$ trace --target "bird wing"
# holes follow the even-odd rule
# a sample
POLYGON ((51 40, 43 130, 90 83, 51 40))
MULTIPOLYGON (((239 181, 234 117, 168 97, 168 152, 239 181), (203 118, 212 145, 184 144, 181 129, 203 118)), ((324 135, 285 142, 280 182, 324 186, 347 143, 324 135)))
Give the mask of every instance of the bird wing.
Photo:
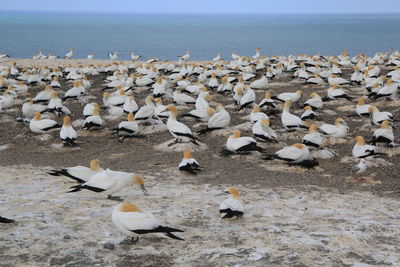
POLYGON ((321 125, 318 129, 320 132, 326 135, 332 135, 338 132, 337 131, 337 130, 335 126, 333 125, 328 124, 325 124, 321 125))
POLYGON ((160 223, 155 219, 153 215, 139 212, 122 212, 118 214, 118 221, 125 227, 129 230, 131 231, 150 230, 154 229, 160 226, 160 223))
POLYGON ((243 212, 244 210, 244 208, 242 204, 239 200, 235 199, 231 198, 228 198, 221 203, 219 207, 219 210, 223 210, 230 209, 233 211, 238 211, 243 212))
POLYGON ((103 171, 92 176, 87 182, 82 185, 85 186, 93 187, 105 190, 105 191, 110 189, 117 183, 116 180, 109 176, 106 171, 103 171))

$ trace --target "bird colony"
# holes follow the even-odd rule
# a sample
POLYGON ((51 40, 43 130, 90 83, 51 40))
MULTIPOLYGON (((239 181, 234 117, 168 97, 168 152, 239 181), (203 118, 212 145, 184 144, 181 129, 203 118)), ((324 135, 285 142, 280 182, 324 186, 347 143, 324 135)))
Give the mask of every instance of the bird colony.
MULTIPOLYGON (((265 56, 257 48, 255 56, 247 57, 232 53, 231 59, 223 59, 220 55, 209 61, 190 61, 190 50, 177 61, 161 61, 155 58, 139 62, 140 56, 131 53, 132 61, 118 61, 117 52, 108 54, 111 61, 100 64, 68 64, 52 67, 37 63, 46 58, 53 59, 54 55, 44 56, 41 51, 35 57, 32 67, 22 67, 3 55, 0 64, 0 111, 1 127, 6 127, 9 120, 17 121, 25 130, 21 132, 27 140, 40 140, 42 145, 67 153, 87 149, 86 140, 91 139, 90 146, 96 146, 96 140, 109 139, 117 146, 128 147, 133 150, 144 140, 151 138, 154 152, 182 154, 181 160, 170 166, 189 179, 201 180, 208 161, 195 155, 206 152, 238 166, 252 164, 265 166, 264 180, 269 178, 269 171, 310 173, 331 168, 333 162, 343 162, 349 175, 354 175, 353 181, 356 185, 375 181, 364 175, 372 165, 375 169, 386 168, 385 162, 399 153, 395 133, 399 107, 398 92, 400 85, 400 54, 397 50, 389 53, 377 53, 372 57, 361 54, 351 57, 344 51, 338 56, 307 55, 287 56, 265 56), (343 146, 351 147, 351 152, 344 153, 343 146)), ((117 230, 126 237, 125 243, 140 245, 139 239, 155 235, 173 239, 169 242, 183 242, 185 238, 185 226, 164 224, 162 218, 157 218, 132 199, 147 198, 158 185, 149 186, 145 176, 131 169, 113 170, 113 166, 102 166, 102 158, 92 158, 78 166, 66 166, 46 171, 49 179, 65 179, 68 183, 65 188, 65 195, 87 196, 86 200, 106 199, 116 205, 108 215, 117 230), (131 186, 137 187, 144 194, 123 199, 118 195, 131 186)), ((215 185, 206 198, 217 198, 221 205, 211 208, 219 211, 223 222, 229 227, 229 221, 247 220, 246 215, 253 207, 250 199, 243 205, 239 190, 246 190, 244 184, 234 183, 223 189, 215 185), (216 189, 223 191, 218 194, 212 193, 216 189), (227 195, 225 199, 215 195, 227 195)), ((0 222, 13 224, 17 218, 0 218, 0 222)), ((66 54, 65 59, 73 58, 73 48, 66 54)), ((141 162, 138 154, 135 158, 123 160, 141 162)), ((179 184, 170 190, 179 190, 179 184)), ((203 204, 199 198, 197 208, 203 204)), ((10 213, 1 215, 8 217, 10 213)))

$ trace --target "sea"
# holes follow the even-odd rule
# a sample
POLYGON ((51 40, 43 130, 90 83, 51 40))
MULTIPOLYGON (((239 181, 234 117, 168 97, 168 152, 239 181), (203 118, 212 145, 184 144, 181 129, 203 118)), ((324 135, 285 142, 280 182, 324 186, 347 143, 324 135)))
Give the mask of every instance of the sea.
POLYGON ((40 49, 46 54, 50 53, 63 57, 69 48, 75 48, 74 58, 85 58, 89 54, 96 54, 95 58, 106 59, 109 52, 117 52, 120 59, 129 59, 131 50, 145 59, 152 57, 171 60, 176 60, 178 55, 183 55, 186 49, 190 49, 192 60, 210 60, 219 52, 223 58, 229 59, 232 52, 252 57, 256 47, 261 48, 262 55, 295 55, 301 53, 311 54, 336 55, 346 48, 350 55, 362 53, 372 56, 375 52, 400 49, 400 14, 336 15, 317 14, 291 15, 265 15, 171 14, 127 14, 46 12, 0 11, 0 53, 5 53, 14 58, 30 58, 40 49))

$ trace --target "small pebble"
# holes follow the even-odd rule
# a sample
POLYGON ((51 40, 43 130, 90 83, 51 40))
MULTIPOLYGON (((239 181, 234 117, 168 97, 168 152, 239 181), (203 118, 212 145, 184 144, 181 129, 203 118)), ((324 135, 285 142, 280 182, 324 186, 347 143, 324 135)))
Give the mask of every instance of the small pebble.
POLYGON ((110 250, 115 249, 115 245, 114 244, 110 242, 107 242, 103 244, 103 247, 107 249, 112 249, 110 250))

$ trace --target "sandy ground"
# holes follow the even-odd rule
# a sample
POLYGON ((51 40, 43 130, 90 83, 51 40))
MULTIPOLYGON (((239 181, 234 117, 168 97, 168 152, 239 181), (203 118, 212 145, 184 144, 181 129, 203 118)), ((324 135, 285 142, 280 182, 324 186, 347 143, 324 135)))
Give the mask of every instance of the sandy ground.
MULTIPOLYGON (((399 149, 390 149, 387 156, 369 161, 370 168, 366 172, 368 182, 357 183, 347 170, 357 162, 350 156, 354 141, 349 138, 329 146, 339 155, 333 159, 320 161, 320 166, 314 169, 305 170, 272 161, 263 161, 258 153, 245 156, 221 157, 218 152, 224 147, 229 130, 218 131, 199 139, 204 143, 201 150, 192 153, 204 170, 197 176, 183 176, 176 168, 182 156, 178 147, 165 151, 163 144, 172 138, 163 126, 157 126, 157 133, 146 134, 144 138, 127 140, 122 143, 110 135, 109 129, 115 127, 121 119, 107 121, 103 130, 93 133, 82 131, 77 126, 79 147, 75 149, 61 148, 58 133, 47 135, 30 134, 26 125, 15 121, 20 115, 20 106, 0 114, 0 172, 2 185, 0 192, 0 215, 11 217, 19 221, 17 225, 1 225, 0 253, 1 265, 55 265, 59 264, 82 265, 110 265, 123 266, 138 264, 152 266, 184 265, 189 263, 195 266, 218 265, 256 266, 275 265, 348 265, 357 264, 399 265, 399 211, 400 182, 399 149), (184 229, 185 242, 144 238, 135 246, 118 245, 123 236, 111 225, 111 210, 116 203, 89 192, 82 192, 77 195, 64 194, 70 184, 66 178, 49 176, 44 172, 52 168, 85 165, 93 158, 101 159, 102 166, 117 170, 132 171, 142 174, 150 184, 156 184, 147 198, 136 189, 122 191, 121 196, 152 212, 170 224, 184 229), (241 221, 222 222, 217 212, 218 204, 224 199, 213 195, 227 186, 236 186, 241 190, 246 208, 246 215, 241 221), (113 242, 116 250, 103 249, 104 242, 113 242)), ((348 117, 355 104, 345 100, 329 102, 318 115, 319 121, 331 123, 340 115, 349 123, 351 137, 361 134, 369 139, 374 128, 367 119, 348 117)), ((293 80, 288 74, 271 81, 270 88, 273 94, 300 89, 305 91, 304 101, 311 92, 316 91, 324 97, 327 86, 311 86, 293 80)), ((71 109, 75 125, 81 124, 83 104, 88 101, 100 101, 104 76, 89 77, 93 83, 91 96, 80 101, 69 101, 64 104, 71 109)), ((232 117, 231 128, 247 126, 249 110, 238 113, 230 96, 215 95, 212 103, 224 103, 232 117)), ((286 145, 298 142, 306 132, 301 131, 279 136, 280 144, 262 144, 271 153, 286 145)), ((400 102, 380 100, 378 107, 399 117, 400 102)), ((148 92, 141 88, 134 95, 140 105, 148 92)), ((364 93, 359 86, 351 86, 349 94, 356 97, 364 93)), ((271 117, 272 127, 278 130, 281 126, 279 114, 271 117)), ((181 119, 195 130, 205 127, 188 119, 181 119)), ((18 60, 18 66, 30 66, 33 60, 18 60)), ((69 88, 69 82, 62 81, 62 91, 69 88)), ((90 63, 84 60, 70 60, 76 63, 90 63)), ((31 92, 35 94, 43 88, 35 87, 31 92)), ((349 78, 350 70, 346 70, 344 77, 349 78)), ((51 66, 49 62, 33 63, 51 66)), ((256 92, 260 100, 264 92, 256 92)), ((53 64, 61 64, 62 60, 55 60, 53 64)), ((400 136, 397 128, 395 136, 400 136)), ((251 134, 248 130, 242 134, 251 134)))

